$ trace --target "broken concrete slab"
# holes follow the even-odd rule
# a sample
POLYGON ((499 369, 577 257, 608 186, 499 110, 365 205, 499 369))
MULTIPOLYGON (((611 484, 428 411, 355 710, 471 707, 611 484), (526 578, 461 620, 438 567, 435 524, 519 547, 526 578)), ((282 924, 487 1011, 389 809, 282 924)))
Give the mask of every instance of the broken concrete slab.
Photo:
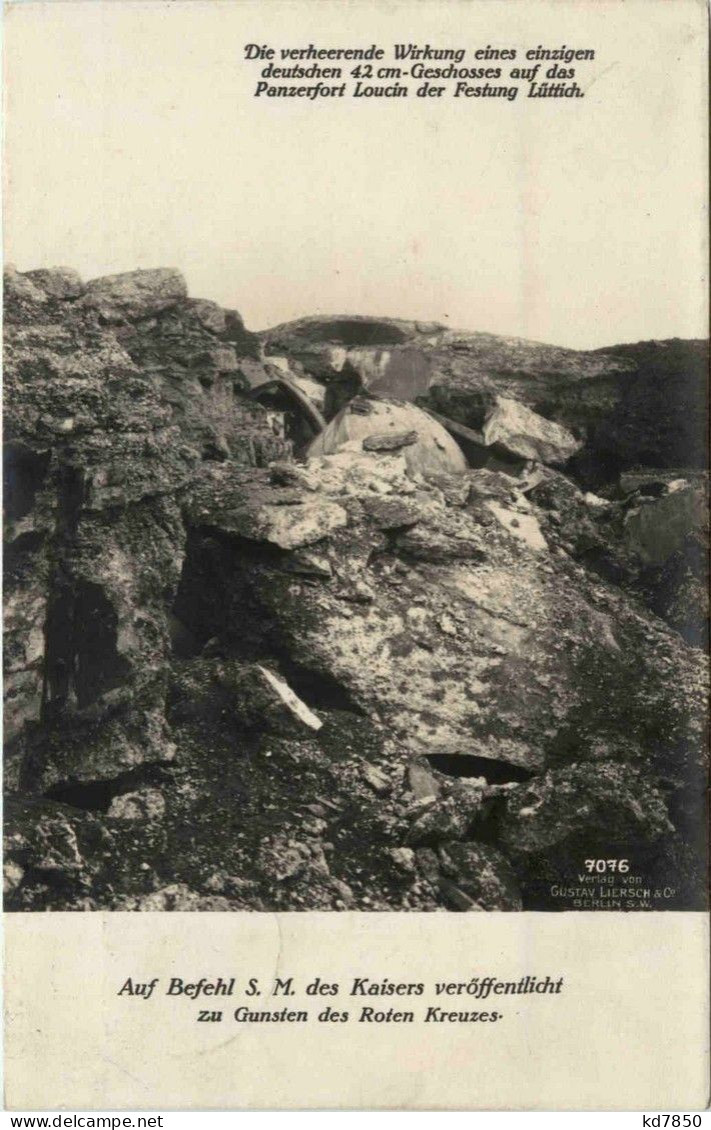
POLYGON ((265 681, 268 687, 274 694, 278 702, 294 720, 312 730, 316 731, 320 730, 323 724, 316 714, 301 700, 289 686, 286 681, 261 665, 257 665, 256 669, 265 681))
POLYGON ((505 449, 508 454, 529 460, 536 460, 546 464, 565 464, 582 446, 582 441, 576 439, 565 427, 541 416, 520 402, 509 398, 497 396, 495 406, 486 419, 482 429, 485 446, 497 445, 505 449))

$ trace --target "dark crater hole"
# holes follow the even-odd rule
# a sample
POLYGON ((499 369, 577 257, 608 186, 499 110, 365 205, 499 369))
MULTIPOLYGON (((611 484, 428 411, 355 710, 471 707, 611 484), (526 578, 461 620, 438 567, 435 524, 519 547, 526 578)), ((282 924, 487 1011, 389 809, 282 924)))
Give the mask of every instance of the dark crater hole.
POLYGON ((59 783, 48 790, 44 795, 49 799, 82 810, 98 812, 106 812, 115 797, 151 784, 158 784, 166 779, 167 773, 165 768, 158 766, 142 766, 135 770, 131 770, 112 779, 102 780, 81 781, 74 779, 59 783))
POLYGON ((389 322, 371 318, 347 318, 340 318, 315 320, 301 327, 298 332, 299 337, 308 341, 318 342, 325 340, 348 347, 363 346, 379 346, 400 344, 408 339, 409 333, 404 329, 389 322))
POLYGON ((365 713, 353 699, 346 688, 330 675, 314 671, 295 663, 282 653, 278 658, 278 666, 284 678, 295 693, 312 709, 327 711, 332 710, 345 711, 361 715, 365 713))
POLYGON ((523 783, 531 779, 533 775, 530 771, 503 761, 461 754, 431 754, 425 758, 432 768, 449 777, 462 778, 484 777, 489 784, 523 783))

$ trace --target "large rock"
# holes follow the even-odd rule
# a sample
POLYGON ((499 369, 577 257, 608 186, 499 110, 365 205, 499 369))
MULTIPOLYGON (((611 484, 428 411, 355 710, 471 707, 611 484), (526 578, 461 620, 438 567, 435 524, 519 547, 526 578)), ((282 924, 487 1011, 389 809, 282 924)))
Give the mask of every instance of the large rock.
MULTIPOLYGON (((562 756, 571 761, 624 744, 633 760, 665 755, 681 741, 696 746, 699 732, 690 730, 690 702, 701 703, 701 670, 678 638, 617 592, 569 561, 527 541, 512 523, 537 514, 523 496, 494 503, 506 514, 509 527, 489 510, 490 499, 475 498, 467 507, 450 503, 436 485, 409 475, 408 507, 398 520, 404 528, 389 535, 382 518, 353 493, 345 452, 312 460, 304 469, 310 486, 292 487, 287 510, 333 505, 349 510, 349 524, 328 532, 318 549, 327 566, 305 581, 295 578, 288 551, 258 552, 264 533, 233 517, 245 509, 245 481, 228 468, 220 469, 220 492, 199 486, 197 500, 189 505, 189 520, 200 526, 189 551, 179 593, 180 614, 198 641, 218 637, 229 651, 250 644, 256 655, 277 648, 315 686, 329 687, 333 698, 381 719, 414 753, 464 754, 494 781, 510 766, 509 781, 520 771, 535 773, 562 756)), ((251 471, 248 491, 258 491, 260 508, 280 507, 280 487, 251 471)), ((376 484, 383 455, 360 455, 359 472, 363 499, 370 495, 363 465, 369 461, 376 484)))
POLYGON ((691 644, 708 650, 709 636, 708 492, 706 483, 695 479, 674 479, 660 486, 657 496, 638 492, 625 502, 620 537, 624 548, 638 567, 633 588, 652 609, 680 632, 691 644))
POLYGON ((47 301, 47 296, 43 288, 35 283, 27 275, 20 273, 12 264, 6 264, 3 270, 3 296, 5 304, 9 307, 17 305, 30 307, 34 305, 41 305, 47 301))
POLYGON ((280 675, 259 664, 246 664, 233 660, 205 657, 201 657, 184 664, 173 679, 170 696, 170 714, 172 719, 184 720, 188 718, 221 718, 242 730, 269 730, 291 733, 304 730, 319 731, 322 726, 321 720, 299 697, 280 675))
POLYGON ((497 827, 497 844, 512 863, 523 893, 524 902, 530 909, 661 910, 690 908, 702 910, 708 906, 707 873, 704 839, 704 770, 681 793, 669 788, 669 777, 650 770, 648 766, 602 760, 553 770, 525 785, 513 786, 505 796, 497 827), (603 873, 593 862, 597 860, 612 860, 603 873))
POLYGON ((173 306, 182 299, 187 298, 187 286, 181 274, 176 270, 167 268, 134 271, 97 278, 87 282, 81 304, 88 309, 96 310, 106 322, 117 322, 149 317, 173 306))
POLYGON ((708 553, 707 490, 699 476, 680 479, 674 474, 634 472, 622 477, 619 494, 632 487, 632 493, 623 498, 603 499, 584 493, 562 475, 545 468, 545 474, 534 475, 526 496, 535 504, 541 518, 544 537, 551 548, 567 554, 644 601, 647 607, 663 618, 695 646, 708 646, 708 553))
POLYGON ((130 739, 121 738, 118 718, 123 712, 130 727, 133 696, 152 717, 160 702, 160 666, 168 637, 163 623, 171 586, 179 576, 182 527, 170 496, 187 480, 199 457, 183 444, 151 387, 110 333, 86 328, 81 315, 48 317, 8 320, 5 333, 6 475, 9 484, 6 571, 9 651, 6 655, 10 728, 5 737, 20 736, 27 723, 34 724, 31 744, 34 761, 43 760, 42 748, 54 764, 47 777, 41 770, 36 787, 47 787, 75 767, 81 776, 101 765, 101 775, 112 775, 157 752, 158 731, 145 723, 136 727, 130 739), (123 701, 105 703, 113 719, 97 753, 95 736, 88 743, 95 752, 85 758, 76 730, 97 724, 84 715, 123 686, 123 701), (71 730, 59 741, 63 751, 56 764, 54 735, 67 724, 71 730))
POLYGON ((116 327, 116 336, 136 367, 147 375, 161 401, 169 410, 182 438, 198 450, 203 460, 211 462, 230 460, 249 466, 289 455, 291 445, 286 441, 283 413, 268 411, 247 398, 250 383, 244 376, 245 366, 258 372, 260 382, 268 377, 268 370, 257 358, 258 348, 255 336, 246 331, 239 315, 204 300, 186 299, 152 319, 133 321, 116 327))
MULTIPOLYGON (((521 895, 515 874, 509 862, 500 852, 487 844, 471 843, 445 843, 439 847, 440 871, 442 878, 455 884, 457 889, 473 900, 477 908, 486 911, 514 911, 522 909, 521 895)), ((445 897, 449 890, 445 886, 445 897)))
POLYGON ((249 474, 243 474, 236 480, 232 465, 207 467, 196 481, 189 508, 190 521, 194 525, 216 526, 235 535, 255 541, 268 543, 284 550, 295 549, 315 543, 348 523, 348 514, 342 505, 330 499, 288 489, 272 489, 249 474))
POLYGON ((542 417, 519 402, 506 397, 497 397, 495 407, 487 416, 482 429, 484 441, 487 446, 498 445, 504 448, 506 452, 524 459, 538 461, 545 464, 564 464, 581 448, 582 442, 576 439, 566 428, 542 417))
MULTIPOLYGON (((271 697, 271 703, 267 715, 276 715, 286 721, 287 726, 306 727, 311 730, 319 731, 323 724, 318 717, 294 692, 285 680, 261 665, 257 665, 255 671, 260 684, 259 689, 262 695, 271 697)), ((259 696, 253 694, 252 699, 259 696)))
POLYGON ((647 564, 660 565, 674 553, 683 548, 687 538, 702 534, 708 523, 708 502, 704 488, 682 479, 672 483, 660 498, 640 498, 638 505, 628 510, 623 521, 628 547, 647 564))
POLYGON ((526 786, 519 786, 508 794, 501 826, 500 841, 505 851, 512 856, 549 853, 574 840, 588 853, 607 844, 634 843, 657 840, 672 829, 665 800, 651 781, 633 767, 612 762, 600 762, 551 771, 526 786))
POLYGON ((5 675, 7 782, 40 792, 73 781, 110 780, 147 762, 171 760, 174 750, 163 716, 167 659, 171 650, 170 611, 180 574, 186 535, 176 496, 211 459, 230 459, 248 466, 288 454, 289 446, 276 434, 269 414, 234 391, 234 351, 251 348, 238 316, 184 300, 184 283, 173 271, 142 272, 89 284, 89 296, 124 303, 124 311, 158 313, 139 328, 98 326, 88 303, 73 296, 79 285, 72 271, 57 269, 20 275, 8 289, 5 328, 5 675))

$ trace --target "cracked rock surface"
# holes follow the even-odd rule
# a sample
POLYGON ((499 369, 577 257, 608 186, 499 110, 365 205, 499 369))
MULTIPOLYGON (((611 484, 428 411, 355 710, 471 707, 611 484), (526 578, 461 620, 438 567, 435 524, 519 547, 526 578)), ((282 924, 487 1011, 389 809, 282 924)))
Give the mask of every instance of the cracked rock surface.
MULTIPOLYGON (((570 908, 549 895, 553 883, 571 884, 584 857, 622 853, 676 894, 666 908, 704 906, 704 858, 698 838, 705 777, 706 666, 700 592, 705 488, 697 467, 635 467, 620 441, 615 474, 595 487, 577 470, 600 438, 605 405, 597 404, 593 436, 572 413, 560 372, 560 410, 544 412, 543 377, 521 344, 492 338, 490 371, 484 372, 484 334, 462 341, 433 326, 373 319, 309 320, 259 336, 247 332, 238 314, 190 297, 177 271, 140 271, 83 284, 74 271, 59 269, 7 274, 5 338, 5 899, 9 910, 419 910, 467 912, 570 908), (431 385, 419 408, 403 392, 406 370, 379 355, 416 349, 434 361, 456 357, 458 419, 481 431, 467 451, 426 410, 444 410, 431 385), (301 460, 295 459, 285 412, 256 402, 250 392, 286 367, 326 404, 332 423, 301 460), (496 365, 516 354, 521 371, 497 384, 496 365), (345 408, 328 390, 348 385, 358 396, 345 408), (524 369, 541 395, 516 396, 524 369)), ((590 354, 576 377, 597 380, 608 361, 590 354)), ((414 384, 424 372, 409 358, 414 384)))

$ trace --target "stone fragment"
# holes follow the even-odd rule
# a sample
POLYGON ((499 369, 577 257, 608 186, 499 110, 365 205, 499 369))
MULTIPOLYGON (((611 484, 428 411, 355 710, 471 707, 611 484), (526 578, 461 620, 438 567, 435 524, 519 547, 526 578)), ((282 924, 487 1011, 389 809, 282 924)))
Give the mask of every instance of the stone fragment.
POLYGON ((510 864, 501 852, 486 844, 468 842, 441 844, 438 851, 443 875, 453 881, 462 892, 476 903, 481 910, 514 911, 522 909, 521 896, 515 874, 510 864))
POLYGON ((70 810, 51 801, 14 802, 11 806, 6 806, 3 841, 5 874, 12 884, 5 893, 10 893, 21 883, 20 871, 40 873, 49 881, 58 884, 74 884, 85 879, 87 864, 82 853, 77 832, 82 827, 88 828, 91 834, 99 827, 97 819, 87 813, 76 813, 76 820, 70 810))
POLYGON ((375 792, 380 794, 388 792, 390 788, 390 781, 388 777, 381 769, 376 766, 366 763, 363 768, 363 776, 370 786, 375 792))
POLYGON ((609 509, 611 505, 610 501, 599 496, 592 492, 589 491, 584 493, 583 498, 584 504, 594 511, 600 511, 609 509))
POLYGON ((481 797, 472 795, 469 803, 463 803, 462 798, 457 796, 441 797, 434 804, 429 806, 412 824, 407 835, 407 843, 415 846, 428 845, 435 845, 443 841, 464 838, 468 833, 474 820, 481 809, 481 797))
POLYGON ((441 876, 438 882, 439 889, 445 901, 451 909, 461 912, 473 912, 482 911, 484 908, 479 905, 459 887, 448 879, 441 876))
POLYGON ((417 524, 423 516, 423 509, 412 501, 397 497, 365 497, 363 501, 363 506, 366 513, 376 527, 385 530, 404 528, 410 527, 417 524))
POLYGON ((418 433, 415 429, 407 431, 398 431, 387 433, 367 435, 362 442, 363 449, 367 451, 390 451, 413 445, 418 442, 418 433))
POLYGON ((165 800, 160 790, 147 788, 133 792, 119 795, 114 797, 107 812, 109 818, 128 821, 135 820, 142 820, 161 819, 165 812, 165 800))
POLYGON ((496 499, 505 504, 510 504, 516 495, 519 488, 516 479, 502 472, 484 468, 480 468, 468 472, 469 494, 470 499, 496 499))
POLYGON ((174 673, 170 696, 170 715, 172 720, 183 721, 195 718, 233 720, 239 729, 252 730, 269 729, 292 736, 305 730, 318 731, 322 726, 321 720, 294 692, 283 678, 264 666, 208 655, 181 665, 174 673))
POLYGON ((284 680, 264 667, 257 665, 256 669, 283 708, 294 720, 312 730, 319 731, 322 727, 323 723, 292 690, 284 680))
POLYGON ((388 849, 388 854, 399 870, 408 875, 416 873, 416 860, 415 853, 411 848, 403 847, 396 847, 388 849))
POLYGON ((257 515, 257 529, 262 539, 271 542, 283 549, 292 549, 317 542, 336 530, 349 524, 347 512, 336 503, 323 500, 317 503, 305 502, 295 509, 272 506, 265 506, 257 515))
POLYGON ((407 766, 406 779, 408 789, 416 799, 421 800, 430 797, 436 798, 441 790, 439 783, 425 767, 417 763, 413 763, 407 766))
POLYGON ((355 904, 355 896, 351 887, 344 881, 334 876, 330 880, 330 885, 336 897, 334 906, 338 909, 352 909, 355 904))
POLYGON ((485 504, 503 528, 509 533, 523 542, 531 549, 538 552, 548 549, 547 543, 542 533, 537 518, 532 514, 522 513, 502 505, 498 502, 490 499, 485 504))
POLYGON ((690 536, 702 533, 708 521, 708 509, 704 490, 682 481, 674 490, 670 483, 665 494, 657 499, 647 500, 625 514, 624 530, 627 546, 647 564, 660 565, 684 546, 685 540, 690 536))
POLYGON ((447 504, 454 507, 464 507, 469 499, 469 483, 466 478, 457 474, 451 474, 444 472, 428 473, 428 482, 431 486, 435 486, 442 494, 447 504))
POLYGON ((476 536, 456 537, 431 527, 420 524, 398 535, 396 543, 398 551, 403 555, 418 561, 437 563, 444 563, 460 561, 483 561, 486 557, 483 540, 476 536))
POLYGON ((3 891, 6 895, 16 890, 23 880, 25 873, 24 868, 18 863, 12 859, 4 860, 3 867, 3 891))
POLYGON ((433 884, 437 884, 440 876, 440 863, 437 851, 429 847, 418 847, 415 852, 416 861, 418 870, 423 877, 429 882, 433 884))
POLYGON ((80 854, 76 832, 66 816, 59 813, 55 816, 47 815, 35 828, 35 851, 33 863, 37 870, 50 872, 77 873, 83 869, 83 860, 80 854))
POLYGON ((450 615, 443 613, 438 620, 438 626, 445 635, 454 636, 458 635, 458 629, 456 624, 450 615))
POLYGON ((631 766, 612 762, 597 762, 589 764, 575 764, 563 769, 550 770, 542 776, 507 793, 505 809, 501 819, 500 842, 504 850, 513 857, 542 853, 572 840, 587 845, 631 841, 654 842, 672 829, 664 799, 650 779, 631 766))
POLYGON ((5 301, 19 301, 42 306, 47 300, 47 296, 43 289, 25 275, 20 273, 12 265, 6 265, 3 271, 3 289, 5 301))
POLYGON ((364 452, 358 441, 350 441, 332 455, 310 458, 306 466, 307 470, 316 477, 319 490, 329 496, 335 495, 362 501, 381 496, 391 496, 395 494, 410 497, 417 491, 417 485, 410 476, 403 452, 384 452, 379 454, 364 452))
POLYGON ((257 863, 260 870, 265 878, 281 883, 286 880, 296 878, 312 868, 312 854, 307 844, 290 838, 284 834, 278 834, 267 839, 262 846, 257 863))
POLYGON ((482 430, 484 441, 488 446, 496 444, 502 447, 510 454, 525 459, 539 461, 546 464, 564 464, 581 448, 582 444, 564 427, 537 414, 520 402, 506 397, 498 396, 494 408, 487 417, 482 430))
POLYGON ((291 498, 244 505, 243 499, 240 506, 228 510, 214 509, 209 505, 195 511, 196 517, 202 513, 206 522, 218 522, 221 529, 254 541, 266 541, 286 551, 313 544, 348 524, 348 514, 342 506, 329 499, 315 499, 295 493, 291 498))

